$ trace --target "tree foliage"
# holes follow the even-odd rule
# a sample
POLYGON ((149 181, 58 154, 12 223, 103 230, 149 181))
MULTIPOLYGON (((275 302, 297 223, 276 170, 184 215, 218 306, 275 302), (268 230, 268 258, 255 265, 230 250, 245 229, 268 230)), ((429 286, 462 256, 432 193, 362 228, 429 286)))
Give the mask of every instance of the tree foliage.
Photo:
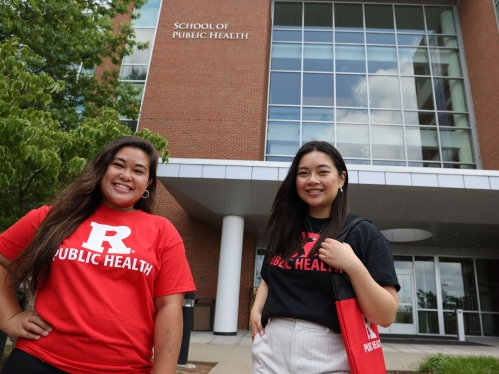
MULTIPOLYGON (((61 131, 57 120, 53 114, 53 97, 58 95, 66 89, 65 83, 57 80, 43 72, 35 74, 30 67, 32 63, 43 59, 34 55, 27 47, 22 47, 13 39, 0 44, 0 233, 31 209, 49 202, 56 192, 63 187, 75 176, 80 173, 86 163, 90 159, 105 145, 117 137, 131 134, 131 130, 119 122, 117 113, 114 109, 102 107, 97 117, 83 117, 78 127, 68 131, 61 131)), ((164 163, 168 159, 167 142, 164 138, 147 130, 135 134, 151 141, 160 152, 164 163)))
POLYGON ((38 74, 44 73, 58 82, 64 81, 65 85, 52 93, 52 101, 47 105, 39 101, 36 108, 51 112, 53 119, 58 121, 62 129, 76 128, 84 117, 89 117, 99 113, 103 107, 115 108, 126 118, 137 119, 140 104, 136 97, 139 92, 130 84, 119 84, 117 69, 98 69, 102 73, 98 78, 93 73, 85 74, 108 61, 116 65, 120 64, 124 56, 131 54, 134 47, 142 49, 147 45, 138 43, 134 39, 134 33, 129 20, 136 16, 131 9, 141 8, 145 0, 130 0, 0 0, 0 43, 13 39, 19 40, 22 45, 29 47, 24 59, 31 72, 38 74))

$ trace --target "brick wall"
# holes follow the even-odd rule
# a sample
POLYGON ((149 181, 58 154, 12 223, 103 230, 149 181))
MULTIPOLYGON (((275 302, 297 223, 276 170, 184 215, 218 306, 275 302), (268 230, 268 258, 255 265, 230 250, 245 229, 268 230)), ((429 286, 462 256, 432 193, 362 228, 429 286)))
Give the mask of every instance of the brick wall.
POLYGON ((470 82, 481 156, 484 169, 493 170, 499 170, 499 73, 499 33, 492 0, 461 0, 458 5, 458 9, 463 35, 464 47, 470 82))
POLYGON ((172 157, 251 160, 262 160, 265 123, 261 113, 266 113, 266 99, 267 95, 270 4, 269 0, 258 0, 246 1, 164 0, 161 12, 140 121, 140 127, 163 133, 171 143, 172 157), (248 40, 188 39, 172 38, 173 32, 198 32, 204 30, 173 30, 176 22, 210 24, 215 28, 218 23, 228 24, 227 33, 248 33, 248 40))
MULTIPOLYGON (((140 119, 140 129, 146 128, 164 135, 170 143, 171 157, 250 160, 263 160, 267 94, 270 33, 270 0, 241 1, 163 0, 161 12, 140 119), (248 40, 172 38, 173 32, 200 32, 205 30, 174 30, 175 22, 209 24, 229 24, 228 29, 219 31, 225 33, 248 33, 248 40)), ((184 240, 188 258, 197 288, 196 296, 216 297, 221 234, 220 230, 195 220, 187 215, 162 186, 158 192, 157 213, 167 217, 176 226, 184 240)), ((249 320, 250 290, 253 284, 256 239, 254 234, 245 233, 244 237, 238 321, 238 329, 247 329, 249 320)))

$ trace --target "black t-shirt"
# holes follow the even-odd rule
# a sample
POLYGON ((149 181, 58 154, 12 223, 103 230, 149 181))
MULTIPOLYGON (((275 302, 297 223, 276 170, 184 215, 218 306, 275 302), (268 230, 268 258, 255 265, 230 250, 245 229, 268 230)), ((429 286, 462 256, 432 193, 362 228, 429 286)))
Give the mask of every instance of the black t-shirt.
MULTIPOLYGON (((307 239, 302 249, 285 264, 280 255, 269 260, 266 255, 261 270, 261 276, 268 285, 268 293, 262 314, 262 326, 266 325, 269 317, 279 317, 300 319, 321 324, 340 333, 340 327, 335 306, 331 274, 335 269, 319 259, 317 254, 308 258, 308 254, 315 244, 314 237, 318 238, 318 234, 306 233, 307 239)), ((391 248, 389 243, 380 231, 371 223, 367 221, 361 221, 350 231, 345 240, 352 248, 377 283, 382 286, 395 286, 398 293, 400 286, 396 276, 391 248)), ((327 220, 310 217, 312 231, 316 233, 320 232, 327 220)), ((347 227, 357 216, 350 213, 343 227, 347 227)))

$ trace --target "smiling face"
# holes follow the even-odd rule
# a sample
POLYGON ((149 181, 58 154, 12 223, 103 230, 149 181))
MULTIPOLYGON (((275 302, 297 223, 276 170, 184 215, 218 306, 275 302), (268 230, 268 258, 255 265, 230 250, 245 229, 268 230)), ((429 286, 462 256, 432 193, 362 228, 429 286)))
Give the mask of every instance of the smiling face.
POLYGON ((145 152, 138 148, 126 146, 118 151, 114 158, 108 166, 106 172, 100 182, 100 188, 102 195, 102 203, 110 208, 121 211, 130 211, 134 210, 134 205, 141 197, 144 193, 146 189, 152 182, 149 178, 149 169, 150 165, 148 156, 145 152))
POLYGON ((340 176, 332 160, 326 153, 318 151, 312 151, 302 156, 297 169, 296 183, 297 195, 309 206, 309 215, 316 218, 326 218, 330 216, 332 204, 344 183, 346 174, 343 170, 340 176))

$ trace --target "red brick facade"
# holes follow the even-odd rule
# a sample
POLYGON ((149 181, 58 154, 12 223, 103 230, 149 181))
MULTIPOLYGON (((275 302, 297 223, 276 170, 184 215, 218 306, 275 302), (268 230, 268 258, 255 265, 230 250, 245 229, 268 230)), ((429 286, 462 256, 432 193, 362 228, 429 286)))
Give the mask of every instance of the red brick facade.
MULTIPOLYGON (((147 128, 163 135, 169 140, 172 157, 250 160, 263 160, 265 135, 265 121, 268 85, 268 71, 270 44, 270 1, 262 0, 221 2, 198 0, 163 0, 140 121, 140 129, 147 128), (200 32, 205 30, 174 30, 176 23, 211 24, 214 30, 207 30, 207 39, 173 38, 173 32, 200 32), (217 32, 216 24, 229 24, 228 28, 218 32, 229 33, 248 33, 248 39, 209 39, 209 32, 217 32)), ((189 217, 162 186, 158 195, 157 213, 165 216, 176 226, 184 240, 188 258, 198 290, 196 296, 216 297, 221 231, 189 217)), ((244 234, 238 324, 238 329, 248 329, 250 290, 253 285, 256 239, 254 234, 244 234)))
POLYGON ((499 104, 497 100, 499 87, 499 33, 492 0, 477 1, 473 0, 459 1, 458 9, 462 30, 466 60, 471 88, 479 143, 483 169, 494 170, 499 170, 499 104))

